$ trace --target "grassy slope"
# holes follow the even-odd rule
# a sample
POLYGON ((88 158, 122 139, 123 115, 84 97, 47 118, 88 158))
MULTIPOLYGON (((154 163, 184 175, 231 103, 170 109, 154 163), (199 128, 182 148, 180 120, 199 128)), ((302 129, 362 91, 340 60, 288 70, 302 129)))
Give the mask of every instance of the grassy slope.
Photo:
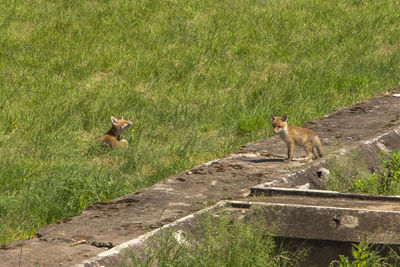
POLYGON ((0 2, 0 183, 0 243, 29 236, 39 227, 64 217, 73 216, 90 203, 111 199, 161 180, 172 174, 233 150, 247 141, 260 139, 271 135, 270 113, 288 113, 291 122, 296 124, 332 111, 335 107, 356 102, 395 85, 400 78, 400 7, 397 0, 367 1, 254 0, 160 1, 151 0, 79 1, 14 1, 8 0, 0 2), (110 126, 110 115, 125 117, 134 121, 134 127, 124 135, 132 145, 127 149, 104 151, 96 141, 110 126))

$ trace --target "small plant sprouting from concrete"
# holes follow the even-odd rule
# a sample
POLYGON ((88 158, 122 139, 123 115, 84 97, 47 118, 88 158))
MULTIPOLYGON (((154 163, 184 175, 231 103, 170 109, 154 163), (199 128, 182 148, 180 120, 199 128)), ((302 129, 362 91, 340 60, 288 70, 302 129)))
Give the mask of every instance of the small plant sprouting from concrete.
POLYGON ((347 267, 370 266, 391 266, 388 262, 387 258, 384 258, 379 255, 379 251, 372 249, 370 244, 362 242, 358 244, 353 244, 352 253, 352 260, 345 256, 341 255, 340 256, 339 260, 334 261, 329 265, 332 267, 347 267))
POLYGON ((366 178, 370 175, 370 172, 364 158, 358 153, 353 153, 348 157, 344 158, 340 158, 332 162, 328 163, 327 167, 330 173, 329 176, 325 177, 324 182, 327 190, 332 190, 342 192, 355 192, 355 188, 354 184, 356 180, 366 178))
POLYGON ((353 155, 350 159, 342 160, 338 160, 329 167, 331 175, 326 179, 325 183, 327 189, 343 192, 349 192, 364 193, 384 195, 396 195, 400 194, 400 149, 389 154, 382 151, 378 157, 380 167, 374 168, 373 173, 371 173, 368 167, 360 155, 353 155))
POLYGON ((381 161, 382 167, 378 168, 375 172, 365 179, 358 179, 354 182, 354 186, 355 192, 377 194, 390 195, 396 195, 400 194, 400 150, 397 150, 388 155, 381 151, 380 153, 379 160, 381 161))
POLYGON ((274 239, 273 231, 265 228, 264 222, 266 218, 261 212, 256 212, 242 221, 233 221, 227 214, 222 214, 214 215, 210 213, 204 214, 196 225, 192 230, 186 231, 171 229, 164 232, 160 235, 148 241, 145 252, 140 255, 131 255, 127 266, 298 266, 299 262, 307 256, 307 250, 303 248, 295 252, 286 251, 276 246, 274 239))

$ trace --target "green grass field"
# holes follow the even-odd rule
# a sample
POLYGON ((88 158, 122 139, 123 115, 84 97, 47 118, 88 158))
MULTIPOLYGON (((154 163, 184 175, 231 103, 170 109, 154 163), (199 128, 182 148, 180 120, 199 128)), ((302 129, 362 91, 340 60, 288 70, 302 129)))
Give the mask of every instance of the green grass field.
POLYGON ((150 185, 173 174, 234 150, 246 142, 271 136, 270 113, 287 113, 292 125, 321 116, 340 106, 350 104, 397 85, 400 78, 400 7, 398 0, 364 1, 272 0, 268 1, 246 0, 167 1, 143 0, 86 1, 68 0, 33 0, 27 1, 5 0, 0 3, 0 244, 32 235, 39 227, 76 214, 91 203, 108 200, 150 185), (103 150, 97 139, 111 126, 110 115, 131 119, 134 125, 124 136, 130 143, 129 149, 103 150))

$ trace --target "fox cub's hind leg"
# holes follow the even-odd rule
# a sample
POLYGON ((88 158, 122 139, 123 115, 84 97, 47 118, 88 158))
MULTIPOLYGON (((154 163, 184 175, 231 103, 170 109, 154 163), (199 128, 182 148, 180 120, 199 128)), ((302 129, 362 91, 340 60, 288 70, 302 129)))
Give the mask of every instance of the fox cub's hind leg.
POLYGON ((305 159, 300 161, 300 162, 305 163, 311 160, 309 159, 312 159, 312 155, 313 147, 311 143, 307 143, 304 145, 304 149, 306 153, 306 157, 305 159))
POLYGON ((321 156, 320 155, 316 146, 313 146, 313 154, 316 160, 317 159, 321 156))
POLYGON ((313 153, 316 159, 324 156, 324 150, 321 143, 321 142, 317 135, 316 138, 316 139, 314 143, 313 144, 313 153))

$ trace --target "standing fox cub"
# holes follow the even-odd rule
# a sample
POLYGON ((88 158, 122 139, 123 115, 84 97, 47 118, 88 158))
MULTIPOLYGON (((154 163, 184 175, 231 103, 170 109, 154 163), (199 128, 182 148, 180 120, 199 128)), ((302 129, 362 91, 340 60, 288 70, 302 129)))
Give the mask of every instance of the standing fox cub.
POLYGON ((283 162, 289 162, 292 160, 294 148, 295 144, 304 148, 308 156, 301 162, 308 162, 312 157, 312 153, 317 158, 323 156, 323 150, 320 139, 317 135, 313 130, 302 127, 296 126, 292 126, 288 125, 287 120, 287 115, 280 117, 275 116, 272 114, 273 123, 272 121, 273 129, 274 133, 279 135, 282 140, 287 144, 288 152, 288 158, 283 162))
POLYGON ((132 125, 132 121, 124 120, 123 117, 121 119, 117 119, 111 115, 111 119, 112 125, 111 129, 106 132, 101 139, 101 142, 106 145, 113 147, 114 146, 127 146, 129 142, 125 139, 120 140, 120 138, 122 134, 125 129, 132 125))

